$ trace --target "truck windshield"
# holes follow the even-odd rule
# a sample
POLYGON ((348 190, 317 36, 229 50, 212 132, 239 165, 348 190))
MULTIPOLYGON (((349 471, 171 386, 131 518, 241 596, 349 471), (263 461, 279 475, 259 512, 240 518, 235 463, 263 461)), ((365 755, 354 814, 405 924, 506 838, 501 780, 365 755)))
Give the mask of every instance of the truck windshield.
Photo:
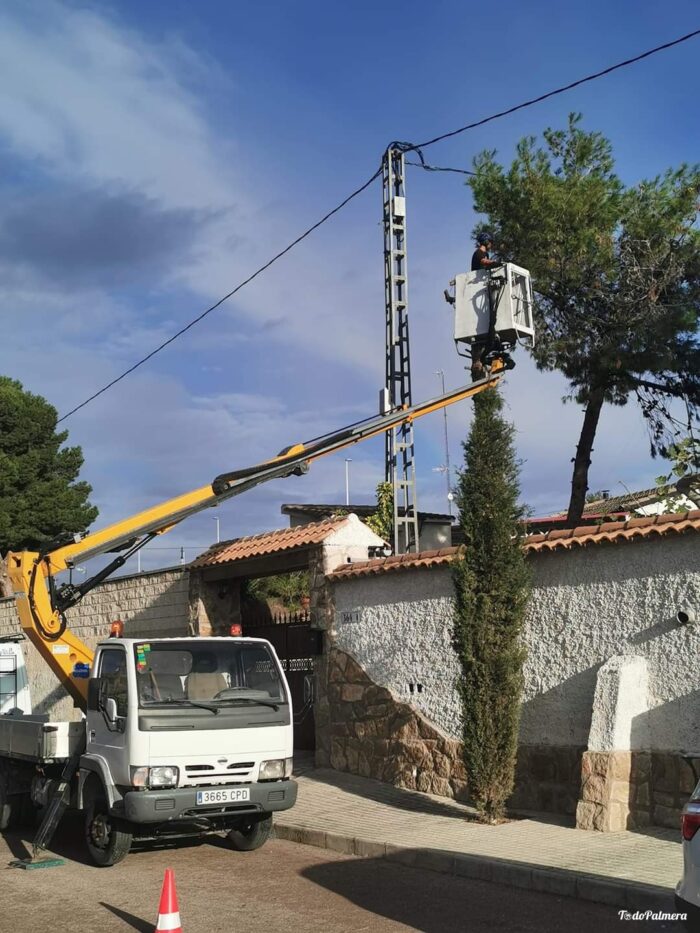
POLYGON ((268 706, 287 702, 277 666, 266 644, 221 639, 216 641, 193 642, 189 641, 149 642, 137 643, 134 647, 140 707, 164 705, 203 705, 218 708, 258 704, 268 706))

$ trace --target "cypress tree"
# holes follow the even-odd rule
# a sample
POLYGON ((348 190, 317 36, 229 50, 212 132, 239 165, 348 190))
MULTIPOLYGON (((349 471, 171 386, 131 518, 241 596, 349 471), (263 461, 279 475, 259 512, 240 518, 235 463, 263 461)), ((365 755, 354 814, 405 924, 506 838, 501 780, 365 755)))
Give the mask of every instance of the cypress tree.
POLYGON ((513 428, 502 416, 502 399, 496 387, 475 397, 474 421, 464 447, 464 468, 459 475, 457 500, 466 546, 453 568, 456 597, 454 643, 462 668, 460 687, 463 710, 464 757, 472 799, 485 822, 493 822, 503 817, 506 801, 513 790, 525 654, 520 638, 530 584, 522 543, 524 509, 519 504, 518 466, 513 446, 513 428))

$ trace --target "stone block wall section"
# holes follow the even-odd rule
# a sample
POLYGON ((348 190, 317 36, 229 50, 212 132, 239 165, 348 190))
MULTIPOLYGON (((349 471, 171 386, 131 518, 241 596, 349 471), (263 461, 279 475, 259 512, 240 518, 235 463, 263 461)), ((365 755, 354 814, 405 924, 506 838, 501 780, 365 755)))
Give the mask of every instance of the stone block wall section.
MULTIPOLYGON (((124 633, 126 637, 184 636, 190 634, 189 575, 185 567, 169 570, 126 576, 104 583, 91 592, 73 609, 67 613, 70 630, 91 648, 108 636, 112 620, 121 619, 125 624, 124 633)), ((47 714, 56 719, 77 719, 78 711, 36 649, 25 639, 22 644, 30 687, 34 712, 47 714)), ((0 603, 0 637, 20 634, 21 630, 13 599, 2 599, 0 603)))
POLYGON ((328 679, 323 704, 324 710, 322 724, 317 711, 317 728, 321 744, 317 746, 317 761, 339 770, 377 779, 400 787, 467 800, 467 780, 459 743, 440 732, 412 707, 395 699, 388 689, 376 686, 350 655, 333 647, 327 658, 328 679))
POLYGON ((550 812, 564 814, 573 818, 576 813, 580 790, 582 759, 585 750, 585 746, 564 746, 526 745, 520 744, 517 754, 514 791, 508 803, 512 810, 550 812))
POLYGON ((628 829, 640 829, 650 825, 679 829, 681 810, 697 783, 700 772, 700 757, 686 757, 671 753, 639 751, 584 752, 581 773, 581 798, 576 809, 578 828, 613 832, 628 829))

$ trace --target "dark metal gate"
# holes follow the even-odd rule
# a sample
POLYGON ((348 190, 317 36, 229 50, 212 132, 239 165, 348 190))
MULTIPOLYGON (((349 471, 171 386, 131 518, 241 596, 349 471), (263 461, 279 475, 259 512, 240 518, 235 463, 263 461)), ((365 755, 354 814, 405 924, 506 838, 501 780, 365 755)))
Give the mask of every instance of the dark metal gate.
POLYGON ((260 621, 253 618, 247 619, 243 616, 243 636, 264 638, 272 644, 280 660, 290 688, 294 718, 294 748, 302 750, 315 750, 314 691, 314 672, 315 658, 322 653, 322 632, 312 628, 307 616, 300 614, 291 614, 287 616, 277 616, 275 621, 260 621))

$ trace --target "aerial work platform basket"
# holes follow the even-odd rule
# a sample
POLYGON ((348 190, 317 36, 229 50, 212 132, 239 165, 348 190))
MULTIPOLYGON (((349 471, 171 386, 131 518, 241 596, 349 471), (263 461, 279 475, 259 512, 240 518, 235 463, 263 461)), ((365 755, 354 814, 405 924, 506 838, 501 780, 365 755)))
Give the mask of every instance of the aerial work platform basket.
POLYGON ((483 343, 492 340, 504 347, 511 347, 520 342, 529 346, 534 345, 533 308, 533 295, 529 271, 511 263, 506 263, 493 269, 458 274, 454 281, 454 307, 455 317, 454 338, 457 345, 483 343))

